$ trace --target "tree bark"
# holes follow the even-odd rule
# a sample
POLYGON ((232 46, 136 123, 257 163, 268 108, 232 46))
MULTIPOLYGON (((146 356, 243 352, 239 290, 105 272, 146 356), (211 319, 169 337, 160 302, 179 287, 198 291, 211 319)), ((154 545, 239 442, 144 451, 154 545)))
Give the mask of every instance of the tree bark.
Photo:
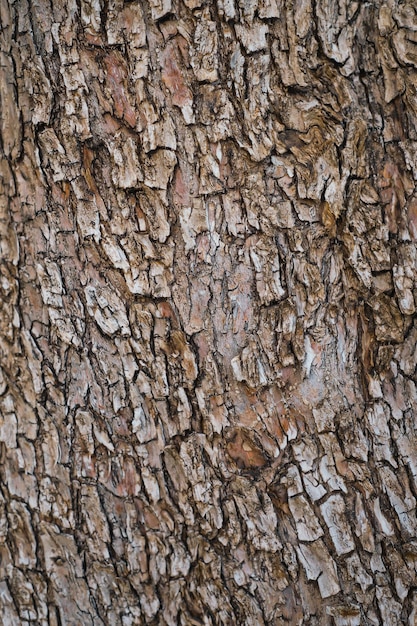
POLYGON ((1 161, 0 448, 0 605, 4 625, 76 626, 123 625, 417 625, 417 600, 416 288, 417 234, 417 11, 412 0, 391 0, 363 3, 344 0, 148 0, 0 0, 1 161))

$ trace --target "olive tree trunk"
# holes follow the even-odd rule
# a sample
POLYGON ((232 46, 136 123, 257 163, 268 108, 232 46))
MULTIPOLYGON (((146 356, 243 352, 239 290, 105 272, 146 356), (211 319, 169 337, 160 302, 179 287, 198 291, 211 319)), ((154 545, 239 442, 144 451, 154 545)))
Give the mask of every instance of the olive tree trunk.
POLYGON ((417 625, 417 439, 416 349, 417 207, 417 14, 414 0, 359 2, 343 0, 0 0, 1 87, 0 246, 0 609, 4 626, 269 625, 417 625))

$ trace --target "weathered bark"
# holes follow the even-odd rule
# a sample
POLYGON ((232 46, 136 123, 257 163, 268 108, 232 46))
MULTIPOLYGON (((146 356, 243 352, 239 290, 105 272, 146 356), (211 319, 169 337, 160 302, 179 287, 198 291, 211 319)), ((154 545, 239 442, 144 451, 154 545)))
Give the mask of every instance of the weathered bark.
POLYGON ((2 624, 77 625, 305 624, 374 625, 417 624, 416 561, 417 557, 416 324, 415 318, 417 213, 417 13, 413 0, 363 3, 340 0, 151 0, 143 3, 118 0, 0 0, 1 159, 0 596, 2 624))

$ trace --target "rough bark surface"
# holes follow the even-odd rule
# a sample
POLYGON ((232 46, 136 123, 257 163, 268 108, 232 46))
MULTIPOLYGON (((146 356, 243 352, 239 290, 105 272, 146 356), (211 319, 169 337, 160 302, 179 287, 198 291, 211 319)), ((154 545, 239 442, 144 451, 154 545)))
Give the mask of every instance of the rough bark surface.
POLYGON ((0 607, 4 626, 200 625, 417 625, 417 608, 416 279, 417 201, 417 11, 413 0, 389 0, 364 3, 345 0, 143 0, 0 0, 1 165, 0 500, 0 607))

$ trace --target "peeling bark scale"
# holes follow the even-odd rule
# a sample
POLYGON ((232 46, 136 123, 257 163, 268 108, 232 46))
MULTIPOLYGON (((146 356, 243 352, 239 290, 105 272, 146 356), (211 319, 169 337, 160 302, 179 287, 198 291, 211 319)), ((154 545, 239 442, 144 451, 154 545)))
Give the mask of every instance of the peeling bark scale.
POLYGON ((0 622, 5 626, 268 625, 417 626, 417 405, 416 382, 417 350, 417 6, 413 0, 141 0, 0 0, 0 622))

